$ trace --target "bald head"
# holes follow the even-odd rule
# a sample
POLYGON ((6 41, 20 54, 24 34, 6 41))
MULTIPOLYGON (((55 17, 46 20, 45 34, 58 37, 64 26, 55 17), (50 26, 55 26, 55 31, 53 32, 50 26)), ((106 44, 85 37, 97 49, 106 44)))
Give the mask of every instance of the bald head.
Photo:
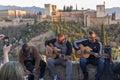
POLYGON ((90 32, 89 33, 88 38, 90 42, 95 42, 96 40, 96 33, 92 31, 90 32))
POLYGON ((96 37, 96 33, 92 31, 90 31, 89 34, 89 36, 94 37, 96 37))
POLYGON ((61 43, 65 40, 65 38, 64 34, 59 34, 57 38, 57 40, 60 44, 61 43))

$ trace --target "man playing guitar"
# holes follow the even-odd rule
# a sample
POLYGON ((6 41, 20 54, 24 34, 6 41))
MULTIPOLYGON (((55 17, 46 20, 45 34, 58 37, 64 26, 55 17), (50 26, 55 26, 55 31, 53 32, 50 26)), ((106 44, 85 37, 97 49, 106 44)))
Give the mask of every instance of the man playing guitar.
POLYGON ((100 78, 102 74, 104 67, 104 58, 100 56, 102 53, 102 46, 101 42, 100 42, 96 39, 96 35, 95 32, 91 31, 92 32, 89 32, 88 38, 86 38, 74 41, 73 44, 74 49, 75 49, 77 54, 82 54, 82 52, 80 48, 79 49, 79 44, 81 44, 85 46, 87 46, 91 48, 91 53, 93 54, 90 54, 90 56, 88 58, 80 57, 80 66, 82 70, 84 77, 84 79, 82 80, 88 80, 88 77, 87 64, 91 64, 97 66, 97 72, 95 76, 95 80, 100 80, 100 78))
POLYGON ((58 75, 56 71, 55 66, 57 64, 61 64, 65 66, 66 66, 66 80, 71 80, 72 66, 72 62, 70 58, 72 51, 72 47, 69 41, 66 40, 64 35, 63 34, 59 34, 56 38, 49 40, 45 41, 46 51, 47 61, 48 67, 52 73, 53 79, 54 80, 58 80, 58 75))

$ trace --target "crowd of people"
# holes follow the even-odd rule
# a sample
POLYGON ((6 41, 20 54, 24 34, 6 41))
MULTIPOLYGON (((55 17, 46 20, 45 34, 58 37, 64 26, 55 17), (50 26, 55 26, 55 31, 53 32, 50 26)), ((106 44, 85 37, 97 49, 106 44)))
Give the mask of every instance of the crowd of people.
MULTIPOLYGON (((100 78, 102 75, 104 67, 104 58, 101 56, 102 52, 102 45, 100 41, 98 39, 97 41, 97 36, 95 32, 92 31, 88 33, 88 37, 82 39, 76 40, 71 43, 67 40, 64 34, 59 34, 56 38, 48 40, 45 41, 46 55, 47 58, 45 63, 45 61, 39 56, 41 55, 37 48, 35 46, 31 46, 26 43, 22 45, 20 51, 19 49, 18 57, 18 61, 9 61, 9 59, 8 54, 12 46, 11 44, 7 45, 4 45, 3 50, 3 64, 0 69, 0 80, 34 80, 34 72, 39 71, 39 80, 44 80, 44 78, 46 67, 46 65, 52 74, 52 80, 59 80, 59 77, 56 69, 56 65, 61 65, 65 66, 66 70, 66 76, 65 80, 72 80, 72 62, 71 58, 72 50, 72 45, 75 50, 77 55, 82 55, 86 54, 83 52, 89 53, 89 56, 86 58, 82 56, 79 60, 80 66, 82 70, 84 76, 83 80, 88 80, 89 78, 87 68, 87 64, 91 64, 97 66, 97 72, 95 76, 95 80, 100 80, 100 78), (84 46, 86 46, 91 48, 90 52, 88 51, 82 51, 82 49, 78 46, 81 44, 84 46), (26 79, 25 75, 28 75, 27 79, 26 79)), ((1 40, 4 39, 5 35, 1 34, 0 37, 1 40)))

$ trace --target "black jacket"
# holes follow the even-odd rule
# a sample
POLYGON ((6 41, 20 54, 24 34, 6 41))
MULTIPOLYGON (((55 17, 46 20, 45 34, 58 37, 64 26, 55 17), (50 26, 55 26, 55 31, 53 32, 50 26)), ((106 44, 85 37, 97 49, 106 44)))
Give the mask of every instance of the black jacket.
MULTIPOLYGON (((95 43, 88 42, 90 41, 86 38, 83 39, 80 39, 75 41, 72 43, 75 50, 79 50, 78 44, 79 45, 80 44, 84 44, 82 45, 87 46, 91 48, 93 50, 91 51, 99 54, 103 53, 102 52, 102 46, 101 41, 100 43, 97 39, 95 43)), ((92 57, 94 57, 93 55, 92 57)))

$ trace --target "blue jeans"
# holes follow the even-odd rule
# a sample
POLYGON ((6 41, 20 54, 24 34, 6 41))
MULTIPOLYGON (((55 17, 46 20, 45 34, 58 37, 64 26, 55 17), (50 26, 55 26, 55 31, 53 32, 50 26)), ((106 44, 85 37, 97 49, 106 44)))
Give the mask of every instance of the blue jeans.
POLYGON ((97 66, 97 72, 95 76, 95 79, 97 80, 98 78, 99 80, 103 72, 104 66, 104 59, 105 58, 101 57, 97 59, 91 59, 87 58, 89 59, 84 58, 80 58, 80 66, 82 70, 84 77, 87 75, 88 75, 87 66, 87 64, 91 64, 95 66, 97 66))
POLYGON ((71 75, 72 77, 71 73, 72 75, 72 62, 73 61, 69 60, 66 61, 59 58, 55 59, 53 58, 49 58, 48 57, 47 62, 48 67, 52 73, 52 77, 53 76, 57 75, 57 71, 55 67, 55 65, 59 64, 58 65, 60 64, 65 66, 66 68, 66 80, 71 80, 71 75))

